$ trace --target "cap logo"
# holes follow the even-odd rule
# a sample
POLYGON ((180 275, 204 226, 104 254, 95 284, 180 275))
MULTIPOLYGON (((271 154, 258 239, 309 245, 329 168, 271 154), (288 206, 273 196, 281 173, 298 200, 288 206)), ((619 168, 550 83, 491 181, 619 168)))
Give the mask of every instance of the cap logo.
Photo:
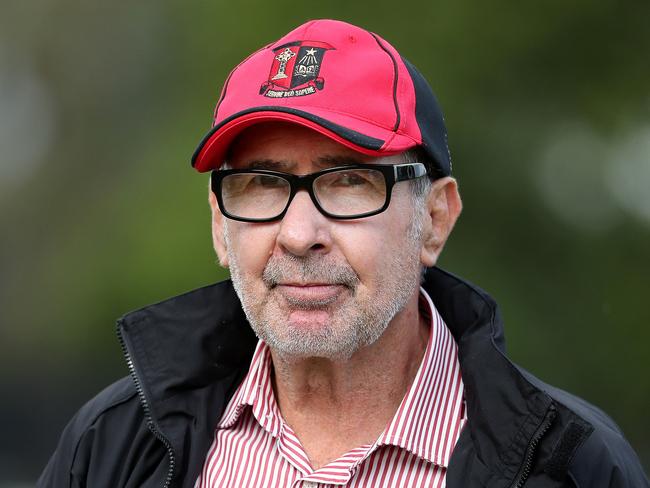
POLYGON ((311 95, 324 87, 325 80, 319 76, 321 65, 326 51, 334 48, 329 44, 318 41, 296 41, 273 49, 274 56, 268 80, 262 83, 259 94, 271 98, 281 98, 311 95))

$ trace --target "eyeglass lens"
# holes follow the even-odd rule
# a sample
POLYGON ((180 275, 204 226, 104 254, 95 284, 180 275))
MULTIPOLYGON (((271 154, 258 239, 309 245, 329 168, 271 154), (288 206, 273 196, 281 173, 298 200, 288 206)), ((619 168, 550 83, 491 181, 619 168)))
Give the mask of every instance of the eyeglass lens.
POLYGON ((221 190, 224 207, 231 215, 244 218, 261 219, 273 218, 283 212, 290 194, 290 184, 288 180, 274 175, 244 173, 229 175, 223 178, 221 190))
MULTIPOLYGON (((345 217, 364 214, 378 210, 386 203, 386 181, 382 172, 371 169, 344 169, 324 174, 313 180, 313 192, 319 204, 325 212, 331 215, 345 217)), ((234 216, 253 219, 266 219, 276 217, 284 211, 290 197, 291 189, 289 181, 280 176, 263 174, 245 173, 236 173, 223 178, 221 190, 223 202, 226 211, 234 216)))

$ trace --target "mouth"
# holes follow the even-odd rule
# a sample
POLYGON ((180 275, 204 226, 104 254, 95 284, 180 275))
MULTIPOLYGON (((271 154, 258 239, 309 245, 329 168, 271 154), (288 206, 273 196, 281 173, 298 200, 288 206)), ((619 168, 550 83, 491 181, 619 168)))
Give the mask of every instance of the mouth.
POLYGON ((291 306, 302 309, 320 309, 335 302, 339 297, 348 287, 342 284, 322 283, 278 283, 274 287, 291 306))

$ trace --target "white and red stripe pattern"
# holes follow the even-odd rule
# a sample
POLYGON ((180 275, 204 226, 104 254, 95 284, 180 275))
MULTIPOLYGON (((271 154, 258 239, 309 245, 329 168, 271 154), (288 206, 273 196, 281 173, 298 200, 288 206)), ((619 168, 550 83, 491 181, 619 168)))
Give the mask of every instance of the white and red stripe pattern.
POLYGON ((379 487, 444 487, 446 471, 452 452, 466 419, 463 397, 464 389, 459 368, 456 343, 425 291, 421 290, 421 308, 426 317, 431 317, 431 333, 423 359, 415 378, 393 418, 375 443, 357 447, 320 469, 313 470, 297 436, 284 421, 278 408, 271 383, 271 357, 269 347, 260 340, 254 354, 249 371, 228 405, 217 427, 214 440, 196 484, 196 488, 247 487, 271 487, 314 488, 337 487, 356 488, 379 487))

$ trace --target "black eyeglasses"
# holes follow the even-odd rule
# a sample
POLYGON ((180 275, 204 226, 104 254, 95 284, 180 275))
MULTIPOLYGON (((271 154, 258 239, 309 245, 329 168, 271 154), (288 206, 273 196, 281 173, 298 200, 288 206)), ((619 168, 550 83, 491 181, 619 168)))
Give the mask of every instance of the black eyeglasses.
POLYGON ((428 174, 423 163, 407 163, 395 165, 357 164, 336 167, 304 175, 298 175, 262 169, 234 169, 212 171, 211 187, 217 199, 221 213, 231 219, 247 222, 268 222, 282 219, 297 191, 303 189, 307 191, 317 209, 325 216, 337 219, 356 219, 374 215, 384 211, 389 206, 393 185, 398 182, 415 179, 428 174))

